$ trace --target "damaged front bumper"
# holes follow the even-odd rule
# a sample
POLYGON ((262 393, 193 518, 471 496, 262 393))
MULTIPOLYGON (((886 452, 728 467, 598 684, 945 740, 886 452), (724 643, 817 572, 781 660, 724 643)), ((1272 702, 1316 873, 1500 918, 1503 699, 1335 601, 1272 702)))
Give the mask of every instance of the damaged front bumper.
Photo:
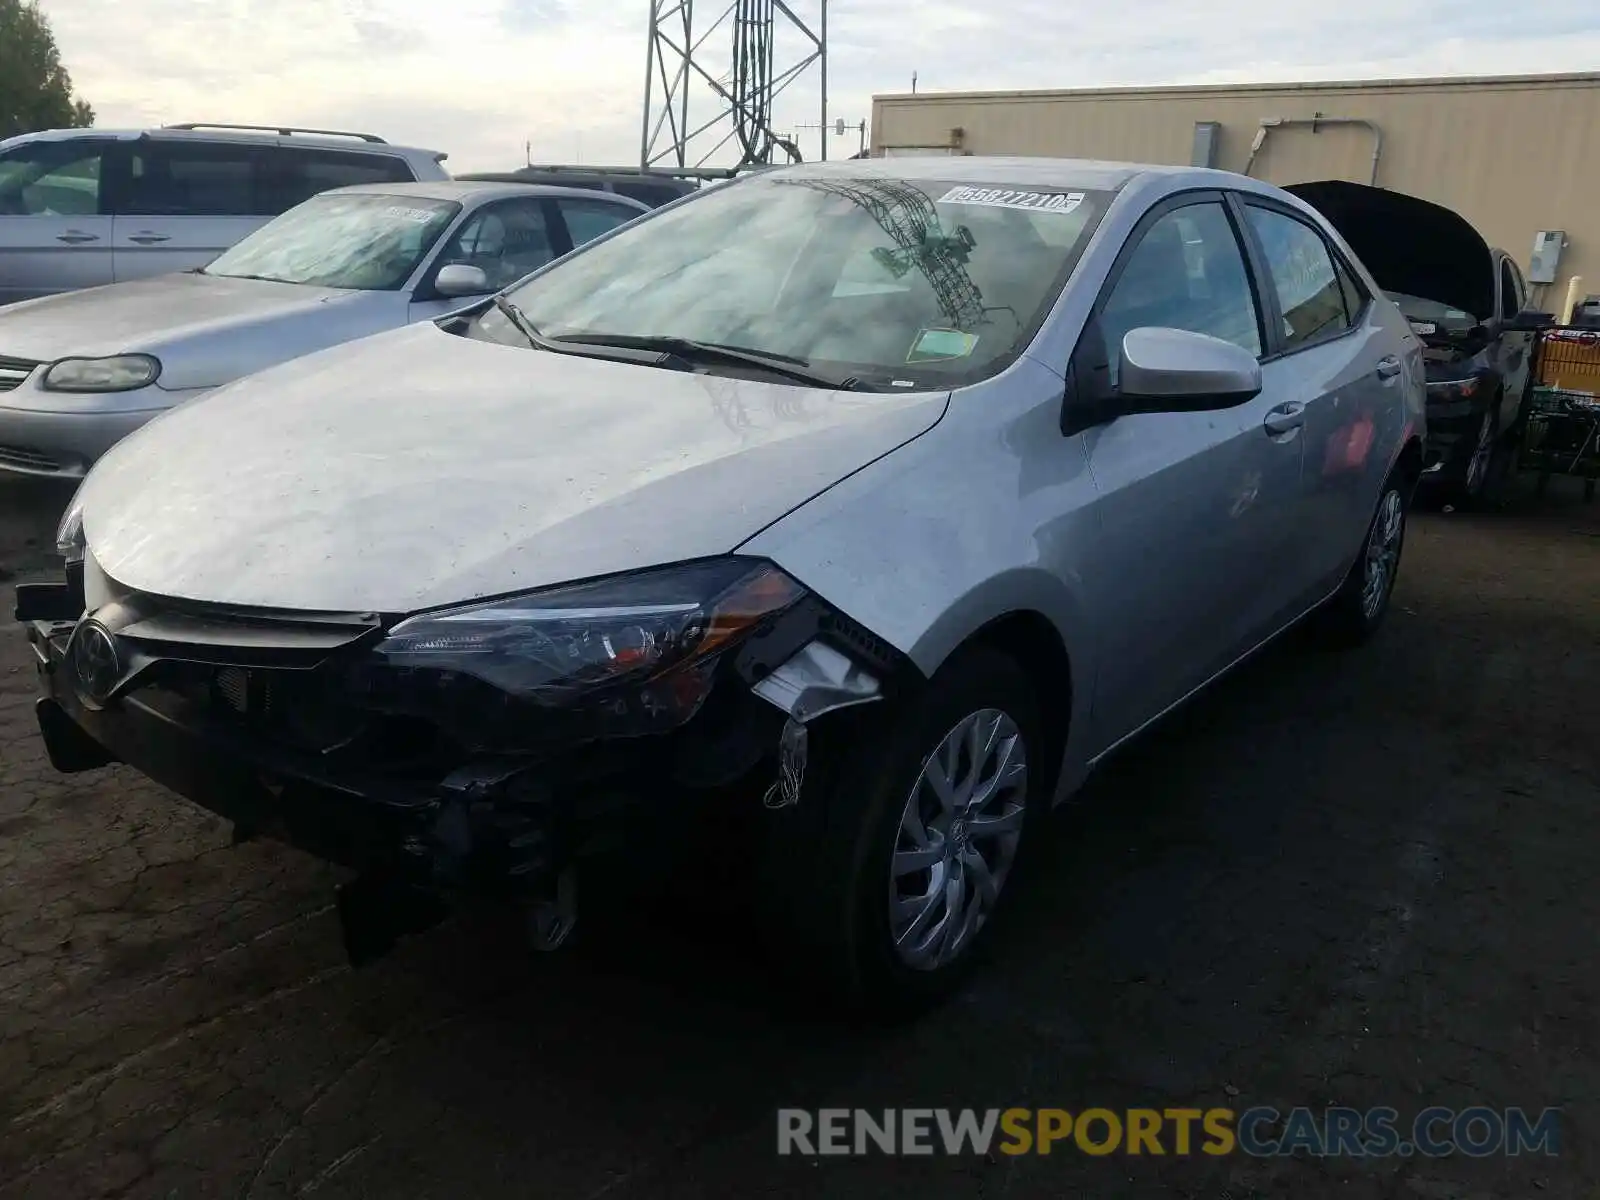
POLYGON ((680 823, 704 811, 702 802, 751 797, 758 812, 798 805, 807 764, 807 727, 823 716, 877 702, 921 680, 907 660, 811 597, 728 654, 704 710, 674 732, 519 755, 414 750, 419 739, 405 728, 362 732, 367 748, 355 752, 356 737, 307 740, 284 732, 307 722, 284 719, 323 658, 334 657, 367 638, 359 622, 312 629, 239 616, 144 620, 161 638, 125 644, 157 659, 141 669, 138 685, 98 700, 95 673, 126 647, 83 613, 80 584, 19 588, 18 609, 40 676, 37 720, 51 764, 65 773, 124 763, 234 824, 236 841, 265 835, 357 873, 339 896, 347 950, 360 963, 444 915, 441 897, 456 893, 486 894, 530 906, 536 944, 559 945, 575 919, 574 871, 587 858, 657 838, 663 821, 680 823))

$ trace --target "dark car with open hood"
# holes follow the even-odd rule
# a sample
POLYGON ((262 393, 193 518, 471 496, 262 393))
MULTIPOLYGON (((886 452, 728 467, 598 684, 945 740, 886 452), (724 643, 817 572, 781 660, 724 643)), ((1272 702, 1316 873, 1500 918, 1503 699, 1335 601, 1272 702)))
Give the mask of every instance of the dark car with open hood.
POLYGON ((1526 387, 1535 333, 1549 316, 1527 311, 1527 287, 1519 266, 1506 251, 1491 247, 1467 220, 1452 210, 1411 195, 1341 180, 1296 184, 1286 189, 1319 210, 1340 232, 1409 321, 1424 347, 1427 377, 1428 452, 1423 479, 1469 501, 1482 500, 1505 473, 1526 387))

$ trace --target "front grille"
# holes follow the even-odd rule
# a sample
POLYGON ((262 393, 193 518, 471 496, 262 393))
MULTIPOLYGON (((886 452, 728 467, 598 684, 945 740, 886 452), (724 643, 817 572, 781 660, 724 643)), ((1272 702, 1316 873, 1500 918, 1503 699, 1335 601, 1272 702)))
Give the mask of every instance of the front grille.
POLYGON ((0 392, 6 392, 18 388, 40 364, 34 361, 0 356, 0 392))
POLYGON ((61 463, 54 458, 39 451, 23 447, 0 445, 0 466, 9 466, 21 469, 55 472, 62 470, 61 463))

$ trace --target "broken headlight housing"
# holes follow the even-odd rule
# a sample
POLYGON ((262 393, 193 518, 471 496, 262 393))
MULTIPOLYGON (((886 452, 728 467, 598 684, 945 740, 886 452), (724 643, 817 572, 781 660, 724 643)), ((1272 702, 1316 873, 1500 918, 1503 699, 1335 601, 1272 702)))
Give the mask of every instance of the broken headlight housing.
POLYGON ((395 625, 349 676, 363 707, 428 717, 471 746, 504 748, 666 732, 694 717, 710 692, 721 654, 803 598, 805 590, 771 563, 729 556, 548 589, 414 616, 395 625))

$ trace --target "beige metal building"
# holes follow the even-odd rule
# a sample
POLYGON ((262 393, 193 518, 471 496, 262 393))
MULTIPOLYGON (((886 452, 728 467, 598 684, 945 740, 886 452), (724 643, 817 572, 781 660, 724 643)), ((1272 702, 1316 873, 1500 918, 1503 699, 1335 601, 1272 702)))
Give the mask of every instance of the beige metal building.
POLYGON ((1489 242, 1512 253, 1528 273, 1539 232, 1565 232, 1552 284, 1532 295, 1546 309, 1560 311, 1572 275, 1583 277, 1582 291, 1600 293, 1600 73, 1564 75, 1048 91, 901 94, 875 97, 872 124, 873 154, 1014 154, 1211 165, 1284 184, 1336 177, 1410 193, 1451 207, 1475 224, 1489 242))

